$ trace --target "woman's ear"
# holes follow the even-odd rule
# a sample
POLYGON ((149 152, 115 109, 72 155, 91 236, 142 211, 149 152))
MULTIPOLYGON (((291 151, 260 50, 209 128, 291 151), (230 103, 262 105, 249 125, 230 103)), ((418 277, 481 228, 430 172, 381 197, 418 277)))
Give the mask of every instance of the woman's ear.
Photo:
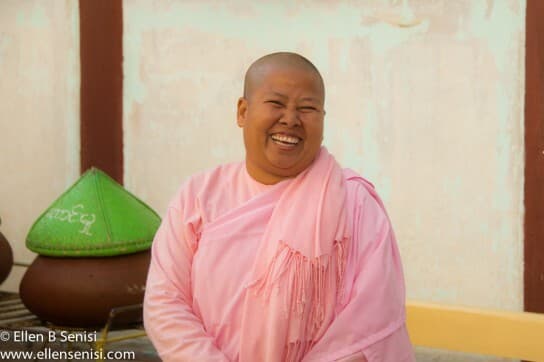
POLYGON ((243 98, 245 97, 241 97, 238 99, 237 108, 237 123, 240 128, 243 128, 245 124, 247 113, 248 104, 247 99, 243 98))

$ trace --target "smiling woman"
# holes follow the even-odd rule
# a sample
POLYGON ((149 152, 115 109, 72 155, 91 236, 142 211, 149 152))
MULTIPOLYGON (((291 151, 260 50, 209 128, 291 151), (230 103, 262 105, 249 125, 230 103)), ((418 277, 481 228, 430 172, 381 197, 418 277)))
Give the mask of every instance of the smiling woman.
POLYGON ((264 184, 273 184, 284 179, 296 176, 313 162, 320 148, 323 137, 324 105, 325 92, 322 78, 316 68, 304 58, 287 53, 276 53, 257 60, 249 69, 246 75, 244 97, 239 98, 237 118, 239 127, 243 128, 248 173, 256 180, 264 184))
POLYGON ((163 360, 170 361, 338 361, 402 362, 415 360, 405 326, 403 273, 395 238, 383 204, 371 184, 351 170, 342 169, 331 154, 322 146, 325 92, 321 76, 312 64, 300 55, 291 53, 276 53, 258 59, 246 73, 244 96, 238 99, 237 122, 242 129, 246 152, 245 162, 224 165, 190 178, 172 200, 154 241, 144 305, 144 319, 147 332, 163 360))

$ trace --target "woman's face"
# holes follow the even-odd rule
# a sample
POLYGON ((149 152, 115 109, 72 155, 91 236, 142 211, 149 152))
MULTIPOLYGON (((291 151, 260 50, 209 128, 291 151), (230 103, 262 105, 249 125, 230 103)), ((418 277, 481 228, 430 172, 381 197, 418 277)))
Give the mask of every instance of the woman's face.
POLYGON ((271 65, 264 70, 260 78, 246 98, 239 98, 237 117, 238 125, 243 128, 243 133, 246 152, 246 164, 249 174, 256 180, 265 184, 274 184, 284 179, 294 177, 311 165, 319 152, 323 137, 324 109, 324 90, 320 79, 317 74, 309 70, 293 67, 271 65))

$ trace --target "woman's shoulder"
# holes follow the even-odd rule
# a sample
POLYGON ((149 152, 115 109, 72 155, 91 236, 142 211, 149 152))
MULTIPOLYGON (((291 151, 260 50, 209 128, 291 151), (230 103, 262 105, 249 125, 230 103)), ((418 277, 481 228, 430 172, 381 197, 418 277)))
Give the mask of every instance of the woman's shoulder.
POLYGON ((352 169, 344 168, 343 172, 346 182, 347 194, 348 198, 358 203, 364 203, 366 199, 371 198, 377 201, 380 206, 383 207, 383 203, 377 192, 375 187, 373 183, 356 172, 352 169))
POLYGON ((349 169, 345 169, 343 170, 346 182, 346 203, 353 215, 357 213, 364 213, 367 220, 368 221, 374 220, 375 224, 389 223, 389 217, 384 204, 375 187, 374 184, 354 171, 349 169))
POLYGON ((198 199, 206 198, 211 194, 222 192, 227 185, 233 182, 242 170, 243 162, 233 162, 224 164, 205 170, 195 173, 182 182, 175 195, 170 206, 174 206, 180 203, 193 202, 198 199))
POLYGON ((219 165, 209 169, 196 173, 189 177, 185 183, 195 189, 204 190, 211 188, 216 188, 220 184, 228 182, 232 179, 237 177, 242 170, 243 162, 232 162, 219 165))

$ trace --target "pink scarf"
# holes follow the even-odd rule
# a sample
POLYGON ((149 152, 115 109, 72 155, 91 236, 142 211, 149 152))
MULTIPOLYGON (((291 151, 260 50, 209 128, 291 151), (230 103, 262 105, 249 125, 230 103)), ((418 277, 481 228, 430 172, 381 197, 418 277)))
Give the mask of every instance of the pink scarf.
POLYGON ((324 333, 334 317, 334 310, 341 289, 346 257, 344 252, 349 235, 345 207, 346 187, 343 173, 335 159, 323 146, 318 156, 309 168, 287 183, 273 211, 263 236, 252 271, 252 280, 245 298, 242 326, 240 361, 300 361, 324 333))

